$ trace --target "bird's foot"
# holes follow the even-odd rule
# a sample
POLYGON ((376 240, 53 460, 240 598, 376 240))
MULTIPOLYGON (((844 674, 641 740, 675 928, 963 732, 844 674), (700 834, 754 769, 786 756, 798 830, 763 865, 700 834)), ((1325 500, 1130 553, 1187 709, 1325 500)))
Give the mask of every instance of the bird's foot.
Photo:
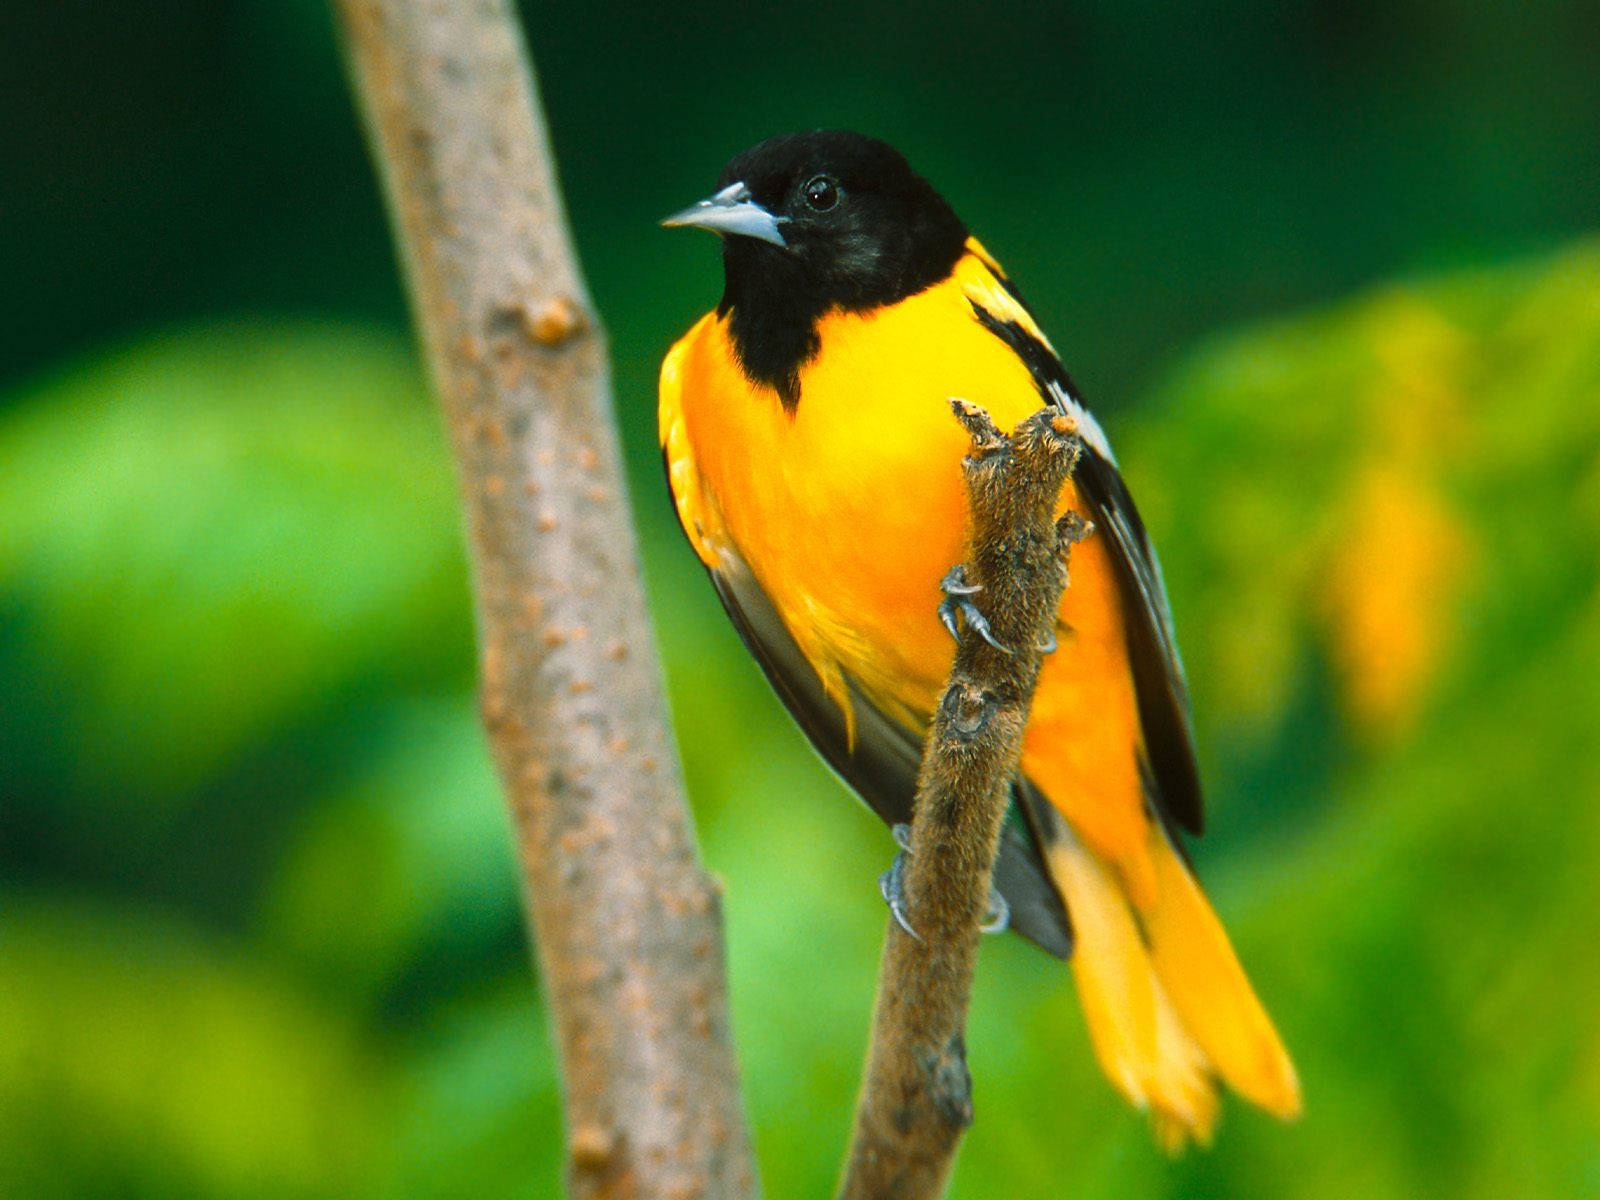
POLYGON ((970 597, 982 590, 981 585, 971 583, 967 580, 964 565, 958 564, 950 569, 939 585, 943 598, 938 607, 938 615, 953 639, 962 640, 957 617, 992 647, 1001 653, 1010 654, 1010 650, 995 639, 988 621, 970 597))
MULTIPOLYGON (((899 849, 889 869, 882 874, 879 881, 880 891, 896 922, 904 931, 916 940, 923 940, 908 919, 903 888, 905 863, 910 851, 910 826, 901 822, 891 827, 891 833, 899 849)), ((986 913, 980 931, 986 934, 1003 932, 1009 928, 1010 920, 1009 904, 997 890, 991 886, 986 913)))
POLYGON ((904 879, 905 862, 910 850, 910 826, 903 823, 892 825, 891 832, 898 849, 889 869, 882 874, 879 881, 880 891, 896 922, 908 934, 919 942, 921 938, 906 917, 903 885, 904 879))

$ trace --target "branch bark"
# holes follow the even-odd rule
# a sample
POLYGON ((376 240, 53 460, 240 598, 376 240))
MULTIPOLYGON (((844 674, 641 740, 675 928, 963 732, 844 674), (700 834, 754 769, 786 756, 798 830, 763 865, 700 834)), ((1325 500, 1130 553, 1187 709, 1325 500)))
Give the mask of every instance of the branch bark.
POLYGON ((569 1191, 579 1197, 743 1198, 758 1191, 728 1025, 719 891, 700 866, 668 729, 614 430, 606 350, 570 242, 529 64, 509 0, 335 0, 353 78, 400 244, 414 313, 452 439, 467 516, 479 642, 483 715, 514 823, 525 895, 564 1076, 569 1191))
POLYGON ((1090 528, 1073 513, 1055 520, 1060 492, 1082 449, 1070 419, 1050 409, 1034 415, 1006 437, 976 405, 956 400, 953 407, 972 437, 972 451, 963 463, 974 525, 966 581, 977 585, 992 635, 1009 653, 995 648, 968 629, 925 744, 902 887, 914 938, 889 919, 868 1058, 840 1195, 848 1200, 922 1200, 943 1195, 958 1143, 973 1115, 964 1037, 974 967, 997 848, 1044 646, 1051 642, 1071 545, 1090 528))

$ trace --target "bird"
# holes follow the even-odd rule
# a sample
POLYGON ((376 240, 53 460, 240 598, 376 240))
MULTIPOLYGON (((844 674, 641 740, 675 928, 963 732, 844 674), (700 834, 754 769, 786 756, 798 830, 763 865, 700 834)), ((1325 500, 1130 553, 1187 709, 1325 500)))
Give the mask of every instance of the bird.
POLYGON ((1072 552, 1071 575, 1037 685, 993 882, 1012 929, 1070 965, 1095 1057, 1117 1091, 1149 1115, 1156 1138, 1169 1152, 1213 1139, 1223 1084, 1280 1119, 1299 1115, 1302 1095, 1293 1063, 1192 871, 1182 837, 1203 832, 1203 806, 1188 693, 1158 559, 1106 437, 1016 285, 938 192, 889 143, 849 130, 817 130, 773 136, 731 158, 708 197, 661 222, 719 234, 724 282, 721 298, 666 353, 659 377, 659 437, 673 503, 681 525, 738 632, 780 698, 827 763, 891 827, 909 822, 923 739, 953 661, 951 603, 976 614, 968 596, 941 594, 941 582, 964 557, 971 524, 960 466, 968 437, 949 412, 952 397, 979 404, 1005 429, 1050 404, 1074 421, 1084 447, 1061 502, 1094 529, 1072 552))

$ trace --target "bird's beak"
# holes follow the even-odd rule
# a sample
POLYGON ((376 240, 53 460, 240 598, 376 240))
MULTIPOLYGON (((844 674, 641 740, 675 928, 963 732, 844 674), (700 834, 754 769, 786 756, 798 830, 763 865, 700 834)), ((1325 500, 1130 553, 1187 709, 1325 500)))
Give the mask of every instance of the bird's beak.
POLYGON ((667 227, 698 227, 721 234, 755 238, 783 248, 787 245, 779 228, 780 219, 753 201, 748 187, 741 181, 722 189, 712 196, 662 220, 661 225, 667 227))

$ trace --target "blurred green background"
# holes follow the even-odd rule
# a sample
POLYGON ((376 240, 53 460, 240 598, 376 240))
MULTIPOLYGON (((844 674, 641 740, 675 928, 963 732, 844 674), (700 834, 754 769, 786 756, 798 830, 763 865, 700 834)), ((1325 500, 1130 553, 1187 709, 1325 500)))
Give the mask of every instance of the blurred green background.
MULTIPOLYGON (((656 230, 654 218, 704 194, 725 157, 769 132, 815 125, 857 126, 901 145, 1016 274, 1112 432, 1163 553, 1193 686, 1213 822, 1197 860, 1304 1075, 1308 1114, 1289 1128, 1231 1104, 1214 1149, 1169 1162, 1094 1070, 1066 972, 1014 938, 986 943, 970 1037, 979 1115, 956 1172, 956 1197, 1576 1197, 1600 1189, 1600 375, 1600 144, 1600 5, 1570 0, 1504 6, 1423 0, 989 6, 969 3, 638 7, 603 0, 526 12, 578 240, 615 348, 617 395, 653 601, 706 858, 726 881, 734 1014, 765 1182, 772 1197, 827 1195, 847 1131, 885 917, 874 886, 891 843, 813 758, 739 648, 669 515, 653 442, 653 375, 661 354, 720 287, 711 240, 656 230)), ((329 16, 316 0, 70 1, 0 9, 0 889, 0 1196, 548 1196, 558 1189, 559 1102, 537 989, 525 953, 506 827, 473 713, 469 605, 449 463, 413 352, 384 217, 341 75, 329 16)))

